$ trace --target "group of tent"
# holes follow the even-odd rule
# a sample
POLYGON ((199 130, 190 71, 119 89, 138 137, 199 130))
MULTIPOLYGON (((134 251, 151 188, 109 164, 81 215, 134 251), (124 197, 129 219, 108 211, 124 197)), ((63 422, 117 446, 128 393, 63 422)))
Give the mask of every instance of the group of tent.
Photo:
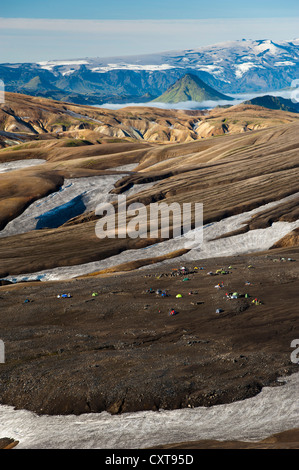
MULTIPOLYGON (((171 270, 178 275, 184 275, 196 272, 205 268, 201 267, 194 267, 193 271, 191 271, 186 267, 181 267, 181 268, 171 270)), ((167 290, 158 289, 156 290, 150 288, 146 290, 146 293, 153 294, 154 293, 160 297, 169 297, 170 295, 167 290)), ((240 294, 237 292, 230 293, 225 293, 226 299, 229 300, 233 299, 237 299, 241 297, 249 298, 251 296, 248 294, 240 294)), ((230 272, 222 268, 217 270, 214 272, 208 272, 207 275, 226 275, 230 272)), ((70 293, 65 293, 61 294, 57 294, 57 298, 68 298, 72 297, 70 293)), ((218 289, 224 289, 224 284, 222 280, 214 287, 218 289)), ((256 305, 260 305, 263 303, 255 297, 251 302, 256 305)), ((170 316, 176 315, 178 313, 174 308, 169 311, 170 316)), ((222 313, 224 310, 221 308, 217 308, 216 311, 217 314, 222 313)), ((178 293, 176 296, 176 299, 183 298, 182 294, 178 293)), ((99 295, 97 292, 93 292, 91 297, 95 297, 99 295)), ((188 295, 197 294, 197 292, 193 291, 189 291, 188 295)), ((189 281, 189 277, 185 277, 182 281, 189 281)), ((251 285, 250 281, 246 281, 244 285, 251 285)), ((228 269, 234 269, 230 265, 228 269)), ((288 261, 291 261, 291 258, 288 258, 288 261)), ((248 268, 252 268, 251 264, 248 268)), ((280 260, 285 260, 284 258, 280 260)))
MULTIPOLYGON (((252 297, 248 293, 242 294, 235 292, 225 293, 226 300, 231 300, 240 298, 241 297, 248 298, 252 297)), ((190 271, 187 267, 182 267, 178 269, 172 269, 179 275, 183 275, 205 269, 203 267, 197 268, 199 267, 193 267, 194 271, 190 271)), ((217 270, 214 272, 209 272, 206 274, 215 276, 216 275, 226 275, 231 272, 223 268, 222 268, 217 270)), ((162 297, 170 296, 164 291, 157 289, 156 294, 162 297)), ((220 289, 224 289, 224 282, 222 281, 215 285, 215 288, 220 289)), ((254 298, 251 302, 256 305, 262 305, 262 303, 258 298, 254 298)), ((169 316, 175 315, 178 313, 174 308, 169 311, 169 316)), ((223 308, 217 308, 216 311, 217 314, 224 312, 223 308)), ((179 292, 174 298, 179 299, 183 297, 179 292)), ((250 286, 252 282, 246 281, 245 284, 246 286, 250 286)), ((149 293, 154 293, 154 289, 150 289, 146 291, 149 293)), ((198 292, 189 291, 189 295, 191 295, 198 292)), ((187 277, 182 280, 187 281, 190 279, 187 277)), ((249 264, 248 268, 253 268, 253 266, 249 264)), ((228 269, 234 269, 230 265, 228 269)))

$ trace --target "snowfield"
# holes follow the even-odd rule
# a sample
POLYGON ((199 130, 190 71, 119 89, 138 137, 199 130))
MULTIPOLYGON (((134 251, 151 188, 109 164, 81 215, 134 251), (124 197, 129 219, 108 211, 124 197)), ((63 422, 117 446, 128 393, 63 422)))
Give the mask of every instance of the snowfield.
MULTIPOLYGON (((116 196, 109 194, 120 176, 120 174, 112 175, 80 178, 65 180, 63 185, 60 190, 49 195, 34 202, 18 217, 9 222, 5 228, 0 233, 0 238, 11 236, 39 228, 43 228, 37 223, 46 216, 47 223, 51 218, 51 210, 54 219, 59 220, 59 210, 64 211, 68 208, 73 208, 76 212, 69 216, 67 220, 72 217, 95 209, 98 204, 114 200, 116 196)), ((127 172, 132 170, 137 164, 132 164, 115 168, 114 170, 127 172)), ((21 162, 11 162, 17 164, 20 168, 21 162)), ((29 166, 30 160, 24 160, 23 163, 29 162, 27 166, 29 166)), ((39 164, 44 161, 38 160, 39 164)))
POLYGON ((15 170, 29 167, 38 165, 42 164, 47 160, 39 159, 28 159, 26 160, 21 160, 8 162, 2 163, 0 165, 0 173, 2 173, 15 170))
POLYGON ((235 75, 236 73, 236 77, 240 78, 248 71, 253 68, 261 68, 263 67, 259 67, 252 62, 246 62, 248 63, 239 64, 235 66, 236 70, 235 75))
POLYGON ((140 449, 163 444, 207 439, 226 440, 259 441, 266 438, 273 434, 298 427, 299 417, 299 372, 289 377, 278 379, 283 385, 275 387, 266 387, 255 397, 236 402, 230 404, 174 410, 149 411, 111 415, 107 412, 86 414, 78 416, 38 416, 31 412, 23 410, 16 410, 10 406, 0 405, 0 436, 8 436, 20 442, 14 450, 23 449, 140 449))
POLYGON ((122 70, 147 71, 151 71, 168 70, 173 68, 175 67, 167 64, 163 64, 159 65, 155 64, 151 65, 151 64, 146 65, 130 64, 114 64, 110 63, 105 66, 94 67, 91 69, 93 72, 100 73, 104 73, 113 70, 122 70))
MULTIPOLYGON (((298 193, 281 200, 270 203, 253 210, 206 225, 201 229, 192 230, 182 237, 165 241, 142 249, 128 250, 117 255, 99 261, 72 266, 60 267, 38 272, 6 277, 5 279, 14 282, 33 280, 40 280, 44 281, 68 279, 94 272, 137 259, 149 259, 184 248, 192 248, 189 252, 179 258, 180 262, 227 256, 232 256, 242 254, 267 250, 277 241, 299 226, 299 220, 291 223, 285 222, 277 222, 264 229, 251 230, 243 234, 215 240, 215 238, 238 229, 255 214, 266 209, 276 206, 294 198, 298 197, 298 193), (195 235, 202 239, 202 243, 197 244, 195 235)), ((173 264, 174 260, 166 260, 154 266, 163 266, 173 264)), ((138 184, 125 195, 132 194, 132 191, 140 191, 146 187, 139 188, 138 184)), ((103 194, 101 202, 109 202, 108 196, 103 194)), ((109 196, 116 199, 115 195, 109 196)))

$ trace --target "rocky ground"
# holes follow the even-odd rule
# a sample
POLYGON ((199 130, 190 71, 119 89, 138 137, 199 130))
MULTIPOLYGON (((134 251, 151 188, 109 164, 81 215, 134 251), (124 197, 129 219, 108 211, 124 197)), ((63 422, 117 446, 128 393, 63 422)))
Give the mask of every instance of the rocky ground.
POLYGON ((113 413, 143 410, 171 409, 183 407, 208 406, 240 400, 257 394, 264 385, 278 386, 277 378, 298 371, 298 365, 291 362, 291 341, 299 337, 297 307, 299 278, 298 263, 298 248, 240 257, 213 259, 188 264, 189 274, 180 273, 178 259, 164 269, 153 267, 125 273, 79 279, 66 282, 24 283, 0 286, 0 336, 5 343, 6 359, 0 370, 0 402, 44 414, 76 414, 106 410, 113 413), (226 293, 240 293, 238 299, 227 299, 226 293), (156 293, 158 289, 167 291, 166 298, 156 293), (219 269, 224 269, 228 274, 215 273, 219 269), (56 297, 64 293, 72 297, 56 297), (257 298, 262 304, 251 303, 257 298), (168 315, 173 308, 177 314, 168 315))
POLYGON ((0 449, 10 449, 14 447, 18 444, 18 441, 13 440, 15 439, 7 438, 0 438, 0 449))

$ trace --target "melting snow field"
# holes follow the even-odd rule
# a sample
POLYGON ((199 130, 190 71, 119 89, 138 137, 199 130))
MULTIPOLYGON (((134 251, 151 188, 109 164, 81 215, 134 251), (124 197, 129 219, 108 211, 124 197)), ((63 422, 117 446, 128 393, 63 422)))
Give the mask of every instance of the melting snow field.
MULTIPOLYGON (((126 413, 122 415, 111 415, 107 412, 87 414, 76 416, 39 416, 26 410, 16 410, 10 406, 0 405, 0 437, 9 437, 19 441, 17 449, 140 449, 163 444, 204 439, 257 441, 276 433, 298 427, 299 419, 299 372, 290 377, 279 380, 283 385, 275 387, 266 387, 255 397, 230 404, 220 405, 208 408, 202 407, 168 411, 126 413)), ((254 214, 298 196, 297 194, 247 212, 204 226, 203 231, 203 243, 179 259, 191 260, 233 255, 268 249, 275 242, 295 228, 299 227, 299 221, 292 223, 278 222, 267 228, 253 231, 219 240, 212 239, 239 228, 254 214)), ((36 228, 37 222, 41 217, 79 197, 84 206, 84 210, 92 210, 101 202, 108 202, 117 197, 109 193, 120 176, 118 174, 65 181, 61 190, 35 202, 19 217, 9 223, 0 236, 8 236, 36 228)), ((15 282, 24 279, 58 280, 82 275, 134 259, 151 258, 185 247, 186 239, 173 239, 144 249, 130 250, 102 261, 75 266, 63 267, 31 274, 6 278, 15 282)), ((153 183, 146 185, 137 185, 128 191, 126 195, 138 192, 150 187, 153 183)), ((17 168, 21 162, 0 165, 0 171, 7 171, 17 168)), ((118 167, 117 170, 131 171, 136 164, 124 167, 118 167)), ((21 164, 38 164, 28 160, 21 164)), ((174 261, 159 262, 160 266, 174 261)))
POLYGON ((284 384, 276 387, 266 387, 255 397, 234 403, 214 406, 208 408, 202 407, 167 411, 163 410, 155 412, 149 411, 111 415, 106 412, 73 416, 38 416, 31 412, 23 410, 16 410, 12 407, 0 405, 0 436, 7 436, 19 441, 17 449, 138 449, 164 444, 205 439, 255 441, 261 440, 273 434, 298 427, 299 419, 299 372, 287 378, 279 379, 284 384))
MULTIPOLYGON (((298 193, 278 201, 276 201, 247 212, 234 216, 229 217, 218 222, 212 223, 203 227, 203 242, 198 246, 193 247, 188 253, 180 257, 180 261, 188 261, 218 257, 238 255, 253 252, 267 250, 276 242, 291 231, 299 227, 299 220, 291 223, 285 222, 277 222, 264 229, 251 230, 245 233, 231 237, 223 238, 219 240, 212 240, 222 235, 238 229, 254 215, 262 211, 283 203, 294 198, 298 197, 298 193)), ((8 276, 6 279, 16 283, 22 280, 40 280, 44 281, 68 279, 111 267, 123 263, 139 259, 150 259, 183 248, 189 247, 188 239, 192 241, 192 236, 196 231, 191 231, 187 236, 191 238, 184 237, 170 240, 138 250, 129 250, 104 260, 72 266, 60 267, 34 273, 23 274, 18 276, 8 276)), ((154 266, 164 266, 174 262, 172 260, 166 260, 154 266)), ((137 187, 132 188, 130 191, 141 189, 137 187)))
POLYGON ((0 165, 0 173, 2 173, 14 170, 19 169, 25 168, 42 164, 47 160, 41 159, 28 159, 26 160, 21 160, 8 162, 2 163, 0 165))
MULTIPOLYGON (((67 212, 71 213, 70 208, 76 211, 65 220, 61 217, 61 224, 73 217, 79 215, 84 212, 94 210, 99 203, 109 202, 115 199, 115 195, 108 193, 113 189, 116 182, 120 177, 119 173, 114 175, 110 175, 71 179, 65 180, 63 185, 60 190, 49 195, 34 202, 18 217, 9 222, 5 228, 0 233, 0 238, 27 232, 39 228, 43 228, 41 221, 46 218, 47 223, 52 220, 58 227, 60 214, 67 212)), ((137 164, 132 164, 115 168, 116 171, 131 171, 137 164)))

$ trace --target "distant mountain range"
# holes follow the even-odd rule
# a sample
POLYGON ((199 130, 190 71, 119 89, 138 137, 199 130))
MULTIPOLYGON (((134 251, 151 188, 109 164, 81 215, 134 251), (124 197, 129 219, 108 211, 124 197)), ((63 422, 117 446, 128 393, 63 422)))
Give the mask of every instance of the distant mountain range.
POLYGON ((154 102, 171 103, 176 103, 188 101, 202 102, 211 100, 215 101, 224 100, 232 100, 234 99, 221 93, 220 93, 202 81, 200 78, 193 74, 187 74, 179 79, 160 96, 153 100, 154 102))
POLYGON ((0 78, 4 81, 7 91, 22 93, 85 104, 92 104, 138 102, 147 102, 155 99, 186 74, 193 74, 218 92, 224 94, 266 92, 283 89, 290 86, 293 80, 299 77, 299 39, 292 41, 273 42, 269 40, 246 40, 229 42, 202 47, 196 49, 139 56, 106 58, 96 58, 60 61, 56 60, 36 63, 0 64, 0 78))

